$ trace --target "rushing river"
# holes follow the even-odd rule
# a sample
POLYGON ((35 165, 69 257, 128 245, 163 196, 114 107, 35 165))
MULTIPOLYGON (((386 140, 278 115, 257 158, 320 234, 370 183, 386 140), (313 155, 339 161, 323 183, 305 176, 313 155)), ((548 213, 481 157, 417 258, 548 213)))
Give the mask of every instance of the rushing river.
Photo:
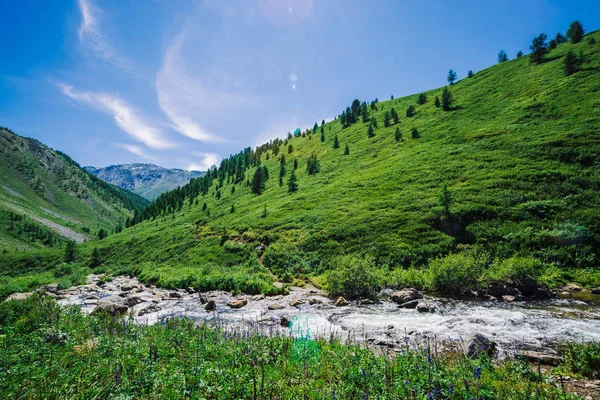
POLYGON ((240 326, 247 326, 268 331, 286 331, 281 325, 282 316, 291 321, 292 333, 320 337, 333 334, 343 338, 350 336, 392 348, 406 338, 418 336, 433 338, 439 341, 466 339, 476 333, 483 334, 497 343, 502 353, 506 354, 525 349, 542 350, 548 349, 563 341, 600 341, 600 307, 596 303, 600 296, 592 295, 584 301, 571 298, 509 303, 485 301, 480 299, 466 300, 438 298, 426 295, 425 300, 440 302, 437 311, 430 313, 420 313, 413 309, 403 309, 386 299, 377 304, 361 305, 354 303, 344 307, 337 307, 319 291, 312 288, 293 288, 289 295, 274 297, 233 296, 226 292, 215 292, 203 293, 204 301, 198 293, 192 294, 180 290, 176 292, 145 286, 132 278, 118 277, 101 287, 97 286, 98 277, 92 276, 88 285, 71 288, 61 292, 61 303, 80 305, 85 312, 91 312, 99 302, 132 298, 136 298, 132 309, 138 314, 145 309, 144 315, 134 317, 137 323, 151 324, 163 321, 167 318, 185 316, 200 322, 210 322, 240 326), (229 307, 226 303, 236 299, 247 299, 247 305, 236 309, 229 307), (205 310, 205 300, 214 300, 217 308, 210 313, 205 310), (290 306, 291 300, 303 300, 304 304, 290 306), (281 309, 268 309, 274 305, 279 305, 281 309), (313 299, 313 305, 309 304, 308 299, 313 299))

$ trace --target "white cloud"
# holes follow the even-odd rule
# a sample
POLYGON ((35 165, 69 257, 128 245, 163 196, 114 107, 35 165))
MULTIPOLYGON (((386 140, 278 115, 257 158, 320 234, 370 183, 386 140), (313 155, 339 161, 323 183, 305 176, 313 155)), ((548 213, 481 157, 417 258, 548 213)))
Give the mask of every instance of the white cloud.
POLYGON ((80 42, 88 47, 92 50, 100 57, 106 61, 116 66, 123 68, 129 68, 130 63, 109 43, 103 34, 100 27, 103 11, 94 5, 91 0, 78 0, 78 4, 82 20, 78 30, 78 34, 80 42))
POLYGON ((153 158, 146 153, 145 153, 143 149, 138 146, 122 143, 113 143, 113 146, 117 147, 122 148, 142 158, 148 159, 152 159, 153 158))
POLYGON ((139 116, 137 111, 118 96, 110 94, 94 92, 81 92, 74 90, 72 86, 60 84, 59 87, 63 94, 80 103, 86 104, 98 110, 113 116, 114 119, 118 126, 136 140, 151 148, 158 149, 163 149, 175 147, 175 145, 164 138, 160 130, 149 125, 143 118, 139 116))
POLYGON ((219 164, 222 158, 218 153, 195 152, 191 154, 196 157, 200 157, 203 158, 199 161, 193 161, 189 163, 186 169, 189 170, 195 170, 204 171, 208 170, 211 166, 219 164))

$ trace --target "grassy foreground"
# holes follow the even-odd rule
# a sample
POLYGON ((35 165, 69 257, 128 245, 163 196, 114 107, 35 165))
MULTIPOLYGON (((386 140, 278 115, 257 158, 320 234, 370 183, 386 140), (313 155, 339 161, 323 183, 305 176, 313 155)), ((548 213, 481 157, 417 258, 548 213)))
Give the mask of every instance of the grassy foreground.
POLYGON ((496 364, 484 356, 473 361, 458 353, 438 354, 424 342, 392 356, 380 354, 351 342, 343 343, 337 340, 312 340, 307 337, 294 338, 290 335, 266 337, 252 327, 229 331, 217 326, 196 327, 191 320, 177 319, 152 326, 136 325, 124 319, 101 316, 84 317, 77 308, 61 308, 52 300, 35 296, 25 301, 13 301, 0 304, 0 391, 4 398, 73 398, 90 399, 97 398, 142 399, 165 398, 232 399, 568 399, 575 398, 563 392, 557 383, 539 374, 525 362, 514 360, 496 364))

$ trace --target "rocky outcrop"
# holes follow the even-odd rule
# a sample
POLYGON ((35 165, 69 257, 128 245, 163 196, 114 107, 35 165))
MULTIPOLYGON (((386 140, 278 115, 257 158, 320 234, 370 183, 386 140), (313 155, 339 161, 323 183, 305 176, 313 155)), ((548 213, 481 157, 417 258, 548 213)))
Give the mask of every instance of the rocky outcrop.
POLYGON ((57 283, 53 284, 50 284, 44 285, 37 289, 36 291, 41 292, 46 292, 54 294, 58 294, 59 290, 59 284, 57 283))
POLYGON ((469 339, 467 346, 467 356, 470 358, 477 358, 480 354, 485 353, 490 357, 494 357, 497 352, 497 344, 481 334, 475 334, 469 339))
POLYGON ((216 302, 213 300, 208 300, 205 306, 205 311, 210 312, 214 311, 216 308, 216 302))
POLYGON ((418 300, 411 300, 413 301, 409 301, 399 304, 398 307, 400 308, 411 309, 415 309, 418 305, 421 302, 418 300))
POLYGON ((423 297, 416 289, 412 288, 406 288, 395 292, 390 295, 392 301, 398 304, 402 304, 420 299, 423 297))
POLYGON ((5 301, 18 301, 25 300, 30 297, 33 293, 14 293, 9 296, 8 297, 5 301))
POLYGON ((599 294, 600 296, 600 287, 596 287, 596 288, 591 289, 591 293, 595 294, 599 294))
POLYGON ((117 303, 110 301, 103 301, 98 303, 96 307, 92 313, 93 314, 107 313, 113 316, 127 313, 128 309, 127 305, 117 303))
POLYGON ((341 307, 350 305, 349 304, 349 302, 343 297, 338 297, 334 303, 336 307, 341 307))
POLYGON ((143 308, 138 312, 138 316, 142 316, 148 314, 160 311, 161 309, 161 307, 157 304, 151 304, 143 308))
POLYGON ((545 365, 555 366, 559 365, 562 360, 560 356, 553 354, 545 352, 529 351, 522 351, 521 356, 525 357, 529 361, 535 363, 539 363, 545 365))
POLYGON ((487 294, 498 298, 502 298, 502 296, 518 296, 522 294, 517 288, 511 287, 501 283, 494 282, 489 285, 487 289, 487 294))
POLYGON ((523 296, 528 298, 539 299, 549 298, 554 297, 552 293, 546 286, 539 284, 533 277, 527 277, 512 286, 496 282, 490 284, 487 289, 487 295, 506 301, 512 297, 516 300, 522 299, 523 296), (506 296, 512 296, 510 297, 504 297, 506 296))
POLYGON ((230 308, 237 309, 241 308, 247 305, 247 303, 248 303, 246 299, 238 299, 236 300, 232 300, 227 303, 227 304, 230 308))

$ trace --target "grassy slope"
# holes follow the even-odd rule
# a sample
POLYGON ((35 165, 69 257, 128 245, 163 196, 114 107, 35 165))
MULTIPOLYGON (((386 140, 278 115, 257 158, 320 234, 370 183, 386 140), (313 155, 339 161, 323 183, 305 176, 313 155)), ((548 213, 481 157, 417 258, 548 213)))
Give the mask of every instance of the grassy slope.
MULTIPOLYGON (((238 185, 233 195, 229 184, 225 185, 220 201, 211 193, 195 205, 186 203, 181 212, 139 224, 102 242, 84 245, 82 254, 90 254, 92 245, 100 247, 105 265, 131 267, 144 279, 167 285, 198 284, 203 287, 217 286, 227 279, 241 279, 248 274, 267 285, 271 280, 257 261, 254 249, 258 243, 269 244, 264 261, 275 273, 318 274, 326 270, 338 255, 352 253, 371 256, 377 266, 405 267, 425 264, 433 257, 461 250, 460 243, 473 243, 499 260, 519 253, 542 260, 546 269, 553 264, 561 268, 575 267, 587 273, 586 284, 597 284, 598 253, 594 249, 600 237, 600 178, 597 165, 600 146, 600 45, 587 43, 591 35, 600 43, 600 32, 588 34, 580 44, 563 44, 551 52, 546 63, 533 66, 527 56, 488 68, 451 86, 457 109, 447 113, 433 106, 433 98, 441 95, 442 88, 427 92, 428 103, 417 107, 415 95, 379 103, 376 115, 379 127, 374 138, 367 138, 367 125, 359 122, 343 130, 338 120, 325 125, 325 143, 317 136, 289 140, 295 149, 290 155, 284 147, 288 175, 297 157, 300 190, 292 195, 278 185, 279 157, 262 158, 271 175, 263 194, 255 197, 245 185, 238 185), (458 237, 445 234, 438 198, 445 183, 453 196, 453 223, 464 230, 458 237), (569 50, 582 51, 588 61, 575 75, 564 77, 562 56, 569 50), (393 107, 399 112, 404 141, 397 144, 394 139, 395 125, 383 128, 383 113, 393 107), (314 152, 321 163, 321 171, 313 177, 306 174, 306 159, 314 152), (417 112, 413 118, 404 117, 407 106, 415 104, 417 112), (333 150, 334 134, 338 135, 342 147, 333 150), (411 139, 412 128, 417 128, 422 137, 411 139), (350 146, 350 156, 343 156, 345 144, 350 146), (232 239, 221 247, 223 234, 232 239), (205 201, 210 213, 201 210, 205 201), (266 204, 267 216, 262 215, 266 204)), ((13 260, 14 265, 31 266, 31 259, 13 260)), ((245 176, 252 178, 253 168, 245 176)))
MULTIPOLYGON (((31 139, 24 138, 2 129, 0 133, 0 142, 2 146, 0 153, 0 211, 13 211, 25 216, 29 222, 43 226, 43 222, 36 221, 35 218, 47 220, 73 232, 79 237, 95 236, 101 228, 111 232, 119 222, 131 216, 131 205, 126 205, 119 196, 129 196, 134 204, 141 207, 145 204, 145 200, 132 194, 128 194, 117 187, 106 187, 95 185, 89 175, 69 159, 36 141, 31 139)), ((0 251, 24 250, 43 247, 41 243, 27 240, 6 231, 6 221, 0 218, 0 251)), ((55 232, 58 228, 49 228, 55 232)), ((64 239, 65 235, 58 234, 64 239)))

